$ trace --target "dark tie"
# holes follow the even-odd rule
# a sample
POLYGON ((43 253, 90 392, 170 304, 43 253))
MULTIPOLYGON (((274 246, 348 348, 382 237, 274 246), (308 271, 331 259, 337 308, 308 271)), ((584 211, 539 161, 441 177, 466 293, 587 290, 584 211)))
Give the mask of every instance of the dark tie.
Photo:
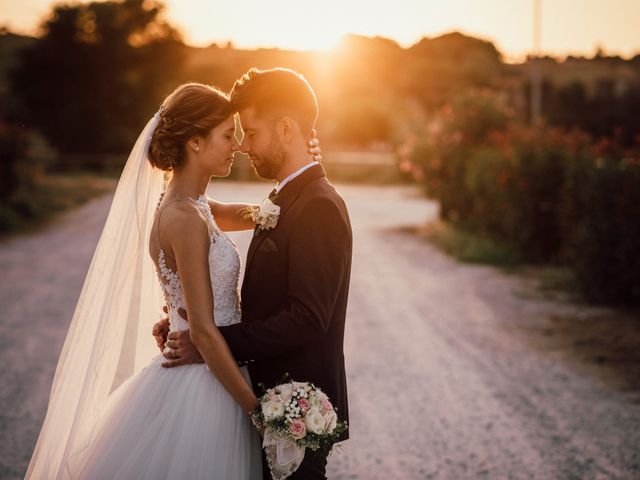
POLYGON ((270 193, 268 197, 269 200, 273 202, 277 195, 277 193, 278 193, 276 188, 274 188, 270 193))

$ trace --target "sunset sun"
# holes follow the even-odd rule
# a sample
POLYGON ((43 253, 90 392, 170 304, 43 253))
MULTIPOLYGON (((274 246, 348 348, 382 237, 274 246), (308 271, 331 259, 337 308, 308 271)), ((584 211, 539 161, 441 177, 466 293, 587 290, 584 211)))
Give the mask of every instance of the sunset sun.
MULTIPOLYGON (((640 48, 640 34, 636 25, 640 12, 640 3, 636 0, 612 0, 605 5, 596 1, 556 0, 398 0, 392 2, 374 2, 334 0, 314 1, 292 0, 213 2, 205 0, 163 0, 166 20, 180 30, 186 43, 200 47, 231 42, 235 47, 243 49, 276 48, 291 50, 327 50, 335 46, 345 34, 387 37, 407 48, 425 37, 431 38, 454 31, 489 40, 509 59, 523 59, 533 48, 533 12, 536 1, 541 7, 541 50, 551 55, 590 54, 601 48, 610 53, 630 57, 640 48)), ((34 35, 54 0, 0 0, 0 25, 25 34, 34 35)))

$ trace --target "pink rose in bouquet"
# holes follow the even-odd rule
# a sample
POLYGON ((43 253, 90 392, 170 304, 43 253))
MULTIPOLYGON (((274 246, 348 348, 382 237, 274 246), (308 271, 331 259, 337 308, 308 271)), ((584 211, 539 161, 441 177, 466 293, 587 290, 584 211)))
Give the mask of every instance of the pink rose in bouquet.
POLYGON ((298 400, 298 404, 302 413, 306 413, 309 409, 310 408, 310 404, 308 400, 304 398, 302 398, 298 400))
POLYGON ((333 406, 331 402, 327 399, 321 401, 322 413, 323 415, 333 410, 333 406))
POLYGON ((289 426, 289 431, 295 440, 299 440, 305 437, 307 432, 305 422, 299 419, 296 419, 291 422, 289 426))

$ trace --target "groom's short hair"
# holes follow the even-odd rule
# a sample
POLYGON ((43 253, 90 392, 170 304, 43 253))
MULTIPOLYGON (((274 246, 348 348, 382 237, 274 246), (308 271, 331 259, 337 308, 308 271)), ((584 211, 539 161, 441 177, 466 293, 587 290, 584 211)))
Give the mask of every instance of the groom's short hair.
POLYGON ((252 107, 258 115, 265 116, 275 119, 287 115, 297 121, 303 133, 310 133, 314 126, 318 115, 318 108, 316 96, 308 81, 300 74, 292 70, 284 68, 276 68, 265 70, 252 68, 239 79, 235 83, 230 94, 230 99, 237 111, 252 107))

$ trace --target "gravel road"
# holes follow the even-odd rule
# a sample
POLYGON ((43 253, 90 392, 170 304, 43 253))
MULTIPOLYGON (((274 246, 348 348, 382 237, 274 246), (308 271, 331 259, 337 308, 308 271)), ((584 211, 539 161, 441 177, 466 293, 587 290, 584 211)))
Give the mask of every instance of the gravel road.
MULTIPOLYGON (((576 313, 577 306, 528 294, 532 287, 523 279, 488 267, 459 264, 418 237, 405 233, 404 227, 420 224, 436 216, 438 208, 410 187, 385 188, 345 186, 340 188, 350 208, 354 230, 354 260, 345 344, 350 392, 351 438, 330 460, 328 478, 345 479, 571 479, 640 478, 640 405, 631 393, 612 390, 593 377, 575 369, 552 352, 533 348, 520 331, 548 315, 576 313)), ((3 309, 0 318, 0 478, 14 479, 23 477, 43 419, 54 369, 79 292, 111 200, 108 195, 75 210, 38 233, 17 237, 0 244, 0 303, 3 309)), ((271 188, 262 184, 217 183, 208 193, 222 200, 259 200, 271 188)), ((246 251, 251 235, 233 234, 242 251, 246 251)))

